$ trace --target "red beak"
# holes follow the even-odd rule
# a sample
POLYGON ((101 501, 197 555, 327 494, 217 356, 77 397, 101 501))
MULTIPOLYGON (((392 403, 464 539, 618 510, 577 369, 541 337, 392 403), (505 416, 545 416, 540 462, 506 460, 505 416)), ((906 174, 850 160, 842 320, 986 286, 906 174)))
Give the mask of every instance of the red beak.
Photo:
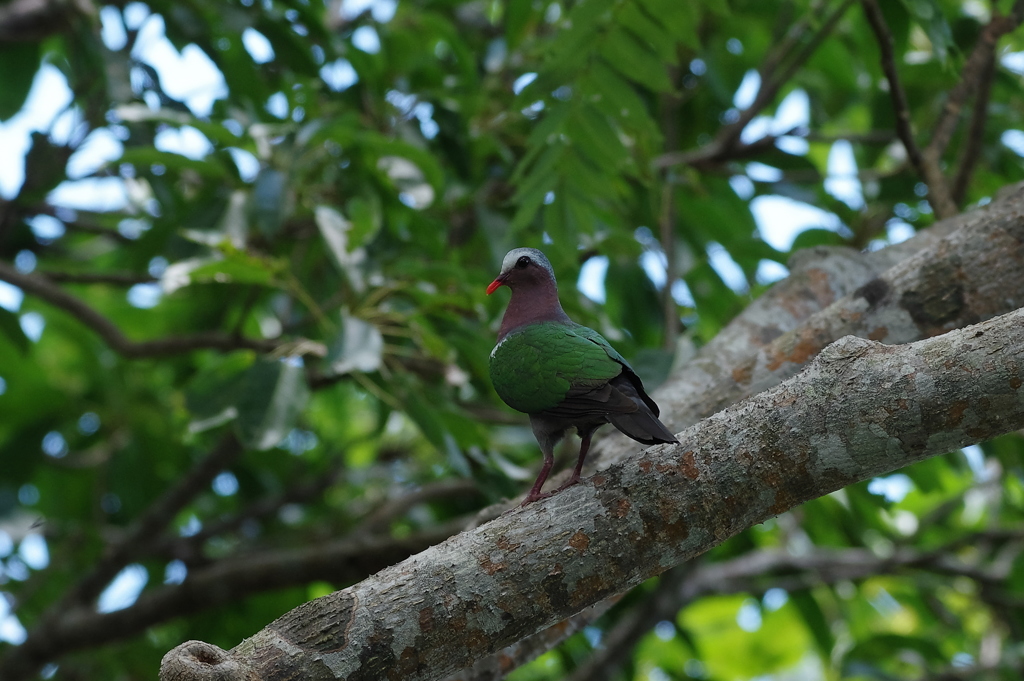
POLYGON ((489 284, 486 290, 486 294, 489 295, 491 294, 504 284, 503 278, 499 276, 498 278, 497 278, 489 284))

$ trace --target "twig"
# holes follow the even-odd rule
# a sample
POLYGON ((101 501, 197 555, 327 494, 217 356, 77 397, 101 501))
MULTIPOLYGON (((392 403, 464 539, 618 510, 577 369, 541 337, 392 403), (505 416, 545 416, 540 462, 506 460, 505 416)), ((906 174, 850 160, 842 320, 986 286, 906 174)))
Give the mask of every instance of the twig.
POLYGON ((159 536, 175 516, 179 512, 242 452, 242 447, 234 436, 228 435, 212 450, 155 502, 135 521, 122 538, 109 548, 94 567, 93 571, 72 588, 62 600, 63 606, 84 605, 97 596, 115 574, 136 556, 141 554, 150 543, 159 536))
MULTIPOLYGON (((662 307, 664 331, 663 348, 670 351, 675 349, 680 329, 679 311, 672 294, 673 285, 679 275, 676 260, 675 231, 676 213, 674 198, 676 188, 670 177, 672 171, 665 167, 662 172, 661 204, 659 215, 659 237, 662 250, 666 258, 666 280, 662 295, 662 307)), ((661 125, 665 140, 664 146, 666 153, 677 152, 679 144, 679 117, 681 105, 680 97, 673 93, 666 93, 661 98, 661 125)), ((678 78, 678 69, 672 68, 670 76, 674 83, 678 78)))
POLYGON ((79 272, 45 271, 41 270, 36 272, 55 283, 90 284, 105 284, 129 286, 144 283, 153 283, 160 280, 150 275, 129 273, 95 273, 79 272))
MULTIPOLYGON (((787 62, 786 53, 794 50, 797 43, 793 30, 789 33, 778 50, 768 57, 766 64, 762 69, 762 83, 753 103, 739 115, 736 121, 722 127, 714 140, 703 147, 682 152, 675 152, 664 154, 653 161, 654 168, 662 168, 673 165, 684 164, 696 167, 717 164, 751 155, 774 147, 777 136, 767 136, 750 144, 741 144, 739 140, 743 130, 777 95, 782 88, 828 36, 854 0, 844 0, 827 19, 802 49, 789 59, 781 74, 774 74, 776 65, 787 62)), ((804 29, 807 20, 796 26, 804 29)))
POLYGON ((736 143, 747 124, 769 103, 774 100, 780 90, 832 32, 835 26, 855 0, 843 0, 833 13, 826 18, 822 25, 802 49, 792 58, 779 75, 767 74, 767 79, 764 79, 752 105, 742 112, 736 121, 722 128, 713 144, 718 146, 723 151, 727 151, 736 143))
POLYGON ((150 546, 148 554, 182 560, 187 563, 193 562, 200 552, 200 547, 211 538, 219 536, 238 528, 246 521, 252 519, 264 518, 275 513, 286 504, 299 503, 318 497, 339 479, 344 469, 343 463, 340 459, 324 474, 312 480, 307 480, 292 486, 281 493, 273 496, 257 500, 237 513, 224 518, 205 523, 201 531, 187 537, 176 537, 165 533, 159 543, 150 546))
POLYGON ((359 536, 375 534, 384 530, 392 522, 414 506, 438 499, 477 496, 481 495, 481 491, 475 481, 468 479, 454 479, 428 483, 395 498, 387 500, 367 516, 356 531, 359 536))
POLYGON ((188 352, 200 349, 212 349, 226 351, 249 349, 264 353, 272 352, 282 345, 278 340, 258 339, 234 336, 218 332, 208 332, 164 338, 138 342, 128 339, 114 323, 78 298, 68 293, 41 274, 24 274, 5 262, 0 261, 0 278, 24 290, 67 312, 94 331, 115 351, 128 358, 157 357, 188 352))
POLYGON ((947 147, 956 128, 963 105, 979 85, 984 83, 984 72, 989 68, 998 40, 1004 35, 1016 29, 1024 20, 1024 0, 1017 0, 1008 16, 995 15, 981 31, 975 46, 963 67, 960 80, 949 92, 941 115, 933 133, 932 139, 923 153, 926 161, 937 164, 947 147))
POLYGON ((995 70, 995 53, 991 52, 981 73, 979 87, 975 100, 970 124, 962 155, 952 185, 951 191, 953 200, 959 205, 965 200, 966 192, 981 152, 987 117, 987 112, 995 70))
POLYGON ((959 211, 950 196, 949 189, 936 159, 929 160, 924 157, 914 138, 908 101, 900 80, 893 48, 893 38, 876 0, 861 0, 865 14, 879 44, 881 64, 889 85, 889 90, 896 118, 896 129, 912 165, 928 187, 929 191, 929 201, 940 219, 956 215, 959 211))
POLYGON ((890 130, 876 130, 865 132, 850 132, 831 134, 826 134, 810 129, 804 137, 809 142, 833 143, 837 141, 847 141, 853 144, 861 144, 888 145, 898 138, 895 132, 890 130))
POLYGON ((144 551, 151 541, 161 533, 179 511, 220 472, 241 453, 241 446, 233 436, 227 436, 170 489, 144 512, 117 542, 110 545, 91 571, 71 588, 41 616, 23 643, 0 658, 0 669, 11 673, 15 678, 22 665, 38 666, 52 654, 55 632, 65 625, 68 614, 75 610, 92 610, 92 601, 121 569, 144 551))
POLYGON ((652 160, 652 166, 657 169, 663 168, 674 165, 687 165, 701 170, 705 170, 718 166, 727 161, 736 161, 755 156, 775 148, 775 144, 779 137, 789 136, 799 130, 795 128, 780 135, 767 135, 751 143, 736 143, 727 150, 720 148, 714 143, 695 149, 666 153, 652 160))
POLYGON ((776 550, 755 551, 722 563, 706 563, 682 576, 674 576, 684 565, 665 573, 662 583, 606 634, 600 647, 568 677, 568 681, 598 681, 611 678, 632 651, 633 645, 657 622, 665 619, 672 620, 680 609, 702 597, 740 593, 763 594, 768 588, 781 587, 794 591, 877 575, 901 573, 909 569, 955 577, 967 577, 982 584, 990 584, 1006 578, 1006 567, 987 570, 953 559, 948 556, 964 543, 974 546, 973 538, 988 537, 987 531, 957 540, 952 544, 925 552, 902 547, 891 558, 883 558, 865 549, 819 550, 804 556, 795 556, 776 550))

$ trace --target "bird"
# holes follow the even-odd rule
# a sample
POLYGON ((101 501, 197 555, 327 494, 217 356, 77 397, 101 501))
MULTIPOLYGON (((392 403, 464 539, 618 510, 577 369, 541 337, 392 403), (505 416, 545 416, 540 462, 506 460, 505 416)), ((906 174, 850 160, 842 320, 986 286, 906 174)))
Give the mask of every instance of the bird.
POLYGON ((580 474, 594 433, 602 424, 610 423, 627 436, 643 444, 678 443, 676 437, 658 418, 660 412, 657 404, 645 391, 641 380, 622 356, 596 331, 571 320, 560 305, 554 271, 545 253, 533 248, 515 248, 504 256, 499 274, 485 290, 488 296, 503 286, 511 288, 511 296, 499 328, 496 344, 489 357, 489 373, 496 392, 507 405, 528 415, 533 432, 544 458, 538 477, 521 505, 525 506, 580 482, 580 474), (570 479, 552 493, 540 492, 554 462, 553 449, 573 427, 582 439, 577 462, 570 479))

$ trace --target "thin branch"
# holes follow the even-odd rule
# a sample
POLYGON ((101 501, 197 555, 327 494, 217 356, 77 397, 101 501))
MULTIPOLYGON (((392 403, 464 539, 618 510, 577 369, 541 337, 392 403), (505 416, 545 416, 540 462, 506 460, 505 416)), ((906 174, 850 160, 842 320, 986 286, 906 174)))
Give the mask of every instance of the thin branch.
POLYGON ((767 79, 763 80, 753 103, 741 113, 736 121, 722 128, 715 141, 722 150, 728 150, 736 143, 747 124, 775 99, 780 90, 828 37, 838 22, 855 0, 843 0, 832 14, 827 17, 820 28, 782 70, 780 74, 769 74, 767 79))
POLYGON ((106 284, 130 286, 143 283, 156 283, 159 279, 147 274, 121 273, 99 273, 79 272, 45 271, 41 270, 36 272, 55 283, 88 284, 106 284))
POLYGON ((1008 16, 995 15, 981 31, 975 46, 963 67, 960 80, 949 92, 940 117, 935 127, 931 141, 923 153, 926 160, 937 165, 939 160, 945 151, 958 124, 960 113, 965 103, 979 85, 984 82, 984 73, 990 66, 998 40, 1004 35, 1016 29, 1024 20, 1024 0, 1017 0, 1008 16))
POLYGON ((183 353, 201 349, 211 349, 223 351, 250 349, 262 353, 271 353, 287 345, 276 340, 239 337, 217 332, 207 332, 138 342, 128 339, 114 323, 78 298, 70 294, 41 274, 23 274, 6 262, 0 261, 0 279, 12 284, 67 312, 94 331, 115 351, 127 358, 157 357, 183 353))
POLYGON ((379 506, 364 519, 357 531, 361 535, 371 535, 386 530, 391 523, 416 505, 440 499, 449 499, 463 497, 479 497, 482 493, 476 482, 471 479, 452 479, 439 481, 423 485, 392 499, 389 499, 379 506))
POLYGON ((274 514, 287 504, 301 503, 318 497, 339 479, 344 468, 341 458, 324 474, 314 479, 304 481, 290 487, 279 494, 257 500, 240 511, 232 515, 205 523, 201 531, 187 537, 170 536, 165 533, 160 541, 149 548, 148 555, 183 560, 187 564, 194 561, 199 554, 202 546, 206 541, 237 529, 248 520, 264 518, 274 514))
POLYGON ((893 46, 893 38, 876 0, 861 0, 865 14, 879 44, 881 65, 888 82, 890 95, 896 117, 896 129, 912 165, 929 189, 929 200, 939 219, 955 215, 959 212, 951 198, 949 189, 936 159, 926 159, 914 139, 909 104, 898 73, 893 46))
MULTIPOLYGON (((670 351, 675 349, 680 330, 680 322, 678 308, 672 294, 673 285, 678 277, 678 268, 676 260, 676 243, 675 234, 676 210, 674 201, 676 188, 671 180, 671 170, 665 168, 662 173, 659 219, 659 238, 662 250, 666 258, 666 280, 662 295, 662 309, 664 330, 663 348, 670 351)), ((664 148, 666 153, 677 152, 679 145, 679 136, 681 101, 679 96, 673 93, 667 93, 661 96, 661 127, 665 139, 664 148)), ((679 76, 678 69, 672 68, 669 73, 673 82, 677 81, 679 76)))
POLYGON ((981 71, 977 95, 975 100, 970 124, 961 159, 951 189, 953 199, 958 205, 963 203, 974 170, 980 157, 983 144, 983 138, 987 121, 987 112, 995 70, 996 59, 994 51, 989 53, 985 68, 981 71))
POLYGON ((636 642, 660 620, 674 620, 678 611, 702 597, 743 593, 759 596, 769 588, 785 586, 787 591, 805 590, 820 585, 831 585, 841 581, 853 581, 879 575, 904 573, 909 569, 952 577, 966 577, 983 584, 997 583, 1006 578, 1008 570, 1004 565, 988 570, 950 558, 950 554, 963 544, 975 545, 989 537, 986 531, 960 538, 953 544, 924 552, 908 548, 900 548, 890 557, 881 557, 870 551, 856 548, 839 550, 819 549, 807 555, 797 556, 773 549, 755 551, 723 563, 705 563, 696 569, 683 565, 664 574, 657 588, 638 604, 603 637, 602 645, 568 677, 566 681, 599 681, 612 678, 631 653, 636 642))
POLYGON ((864 132, 852 132, 828 134, 810 130, 803 137, 810 142, 819 142, 829 144, 839 141, 847 141, 852 144, 873 145, 888 145, 899 138, 893 130, 875 130, 864 132))
POLYGON ((234 436, 224 436, 219 444, 197 463, 139 517, 116 543, 109 547, 90 573, 71 589, 62 600, 60 610, 76 605, 85 605, 91 602, 118 572, 135 557, 142 554, 155 538, 161 535, 177 513, 185 507, 195 496, 208 487, 214 478, 229 466, 243 451, 241 445, 234 436))
MULTIPOLYGON (((660 168, 680 164, 695 166, 719 164, 774 147, 776 137, 768 136, 750 144, 740 144, 740 137, 744 129, 768 104, 774 100, 782 88, 830 34, 854 0, 843 0, 806 44, 796 53, 796 40, 791 32, 779 48, 767 58, 770 68, 762 68, 762 83, 753 103, 739 115, 736 120, 722 127, 714 140, 703 147, 687 151, 665 154, 654 160, 653 167, 660 168), (776 65, 787 63, 780 73, 775 73, 776 65), (790 51, 796 54, 787 60, 790 51)), ((800 36, 807 22, 800 23, 800 36)))
POLYGON ((737 142, 728 149, 719 148, 714 142, 703 147, 684 151, 670 152, 657 157, 652 162, 652 166, 657 169, 663 168, 674 165, 686 165, 703 170, 716 167, 728 161, 737 161, 755 156, 775 149, 776 142, 781 137, 790 136, 797 132, 800 128, 795 128, 779 135, 767 135, 750 143, 737 142))

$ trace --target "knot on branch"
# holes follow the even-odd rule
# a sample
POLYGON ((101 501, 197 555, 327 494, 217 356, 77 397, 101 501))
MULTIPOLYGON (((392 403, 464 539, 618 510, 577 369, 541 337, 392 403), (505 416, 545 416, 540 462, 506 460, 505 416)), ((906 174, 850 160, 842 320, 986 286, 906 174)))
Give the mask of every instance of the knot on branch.
POLYGON ((160 681, 258 681, 258 677, 252 670, 240 663, 229 653, 214 645, 201 641, 191 640, 179 645, 168 652, 162 659, 159 676, 160 681))
POLYGON ((876 347, 881 348, 883 344, 853 335, 847 335, 826 346, 819 354, 815 362, 825 367, 847 363, 863 356, 876 347))

